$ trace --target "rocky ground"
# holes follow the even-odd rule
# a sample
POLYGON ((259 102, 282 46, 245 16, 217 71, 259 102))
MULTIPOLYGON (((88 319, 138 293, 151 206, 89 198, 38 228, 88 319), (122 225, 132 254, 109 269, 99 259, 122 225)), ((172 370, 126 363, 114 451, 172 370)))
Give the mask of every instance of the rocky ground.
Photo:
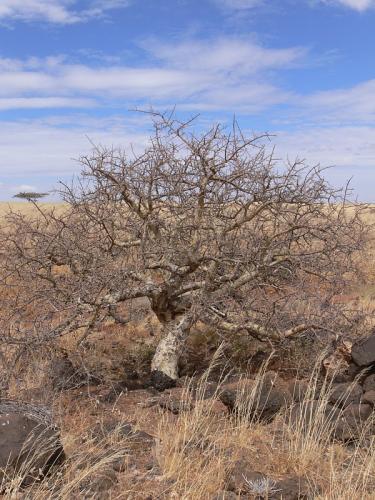
POLYGON ((213 365, 205 374, 180 379, 175 388, 159 393, 141 382, 108 385, 99 380, 84 380, 67 357, 55 359, 52 381, 55 395, 49 405, 40 405, 40 392, 29 392, 28 403, 2 398, 0 402, 0 462, 3 498, 42 498, 210 499, 255 498, 259 499, 340 498, 375 498, 375 454, 374 445, 375 423, 375 333, 351 346, 341 347, 323 362, 319 362, 308 379, 285 378, 264 366, 258 373, 247 376, 220 372, 213 365), (334 373, 326 373, 334 364, 334 373))

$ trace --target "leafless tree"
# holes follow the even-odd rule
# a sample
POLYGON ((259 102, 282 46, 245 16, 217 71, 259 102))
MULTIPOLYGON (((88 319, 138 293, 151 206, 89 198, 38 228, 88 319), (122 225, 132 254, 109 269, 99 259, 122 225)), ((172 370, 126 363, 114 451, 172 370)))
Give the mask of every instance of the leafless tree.
POLYGON ((350 326, 350 318, 337 314, 337 305, 332 304, 331 297, 340 291, 353 272, 355 253, 362 248, 365 237, 359 206, 347 203, 345 190, 335 190, 323 179, 321 167, 308 167, 301 161, 283 163, 275 159, 267 136, 245 137, 235 123, 229 130, 219 125, 199 134, 191 122, 183 123, 170 116, 153 114, 154 133, 146 150, 140 154, 96 147, 91 155, 82 158, 83 171, 79 181, 62 189, 66 207, 47 210, 36 205, 38 215, 29 216, 9 213, 2 237, 2 285, 7 291, 2 318, 2 341, 19 345, 29 343, 31 338, 40 343, 78 329, 86 336, 109 316, 122 321, 117 309, 120 304, 138 297, 148 297, 153 312, 164 327, 165 335, 158 344, 152 363, 152 379, 155 386, 161 389, 172 385, 178 376, 178 362, 191 328, 199 322, 230 338, 244 332, 258 340, 276 345, 306 331, 339 331, 350 326))

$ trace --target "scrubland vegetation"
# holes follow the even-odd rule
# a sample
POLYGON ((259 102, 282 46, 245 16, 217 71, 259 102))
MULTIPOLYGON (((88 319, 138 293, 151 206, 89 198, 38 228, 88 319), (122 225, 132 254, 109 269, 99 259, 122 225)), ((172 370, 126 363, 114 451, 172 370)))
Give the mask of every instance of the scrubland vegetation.
POLYGON ((62 204, 28 203, 1 204, 0 265, 0 415, 21 414, 57 426, 62 453, 47 467, 31 475, 36 459, 32 452, 15 464, 10 459, 0 476, 4 498, 92 498, 167 499, 262 498, 375 499, 374 406, 372 380, 375 363, 360 360, 360 340, 372 335, 375 291, 372 248, 374 207, 351 203, 348 190, 335 190, 324 180, 323 171, 299 161, 282 165, 267 150, 267 137, 245 137, 235 123, 229 132, 217 126, 199 135, 171 117, 154 115, 155 133, 146 152, 139 155, 99 148, 82 160, 83 175, 77 184, 62 187, 62 204))

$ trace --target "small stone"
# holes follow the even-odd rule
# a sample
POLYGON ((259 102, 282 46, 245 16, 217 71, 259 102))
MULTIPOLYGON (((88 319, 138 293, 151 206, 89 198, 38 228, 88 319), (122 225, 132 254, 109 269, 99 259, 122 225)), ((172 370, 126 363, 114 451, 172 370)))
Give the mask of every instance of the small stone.
MULTIPOLYGON (((291 394, 294 401, 298 403, 302 402, 302 401, 310 395, 309 392, 311 392, 309 385, 309 382, 305 380, 292 380, 289 384, 289 390, 291 394)), ((311 394, 312 397, 315 394, 311 394)))
POLYGON ((99 440, 112 434, 122 439, 128 438, 129 439, 136 442, 153 443, 154 439, 151 435, 143 431, 139 430, 134 430, 132 423, 125 422, 111 421, 100 424, 96 426, 92 429, 91 434, 98 437, 99 440))
POLYGON ((65 390, 74 388, 78 387, 82 385, 82 381, 78 375, 76 370, 68 357, 61 357, 53 360, 50 370, 51 375, 50 377, 52 385, 55 390, 65 390))
POLYGON ((347 383, 333 384, 332 391, 329 397, 330 403, 334 404, 340 407, 344 408, 349 405, 355 403, 359 403, 362 395, 362 388, 359 384, 355 383, 347 383))
POLYGON ((176 380, 173 379, 162 372, 157 370, 153 370, 151 373, 151 384, 154 388, 160 392, 162 392, 166 390, 167 389, 172 388, 176 386, 176 380))
POLYGON ((238 497, 235 493, 230 491, 222 490, 223 491, 219 491, 213 498, 212 496, 212 500, 237 500, 238 498, 238 497))
POLYGON ((363 383, 363 388, 364 392, 373 391, 375 390, 375 373, 374 373, 365 378, 364 382, 363 383))
POLYGON ((191 411, 194 407, 193 403, 186 398, 186 393, 181 392, 176 395, 180 397, 176 397, 173 393, 165 396, 160 399, 158 403, 160 407, 169 411, 174 414, 179 414, 179 413, 191 411))
POLYGON ((242 459, 236 461, 227 477, 227 490, 234 492, 238 494, 245 493, 249 493, 249 486, 252 482, 267 481, 267 476, 257 471, 253 470, 246 460, 242 459))
POLYGON ((347 416, 353 417, 357 419, 357 421, 364 421, 368 419, 372 412, 370 405, 366 404, 351 404, 345 409, 343 413, 344 417, 349 417, 347 416))
POLYGON ((127 464, 127 463, 124 457, 119 457, 110 464, 110 467, 116 472, 124 472, 126 468, 127 464))
POLYGON ((201 384, 200 386, 199 382, 193 387, 192 388, 192 392, 195 399, 200 400, 205 400, 209 399, 213 397, 217 394, 218 390, 218 384, 214 382, 206 382, 201 384))
POLYGON ((330 404, 326 404, 322 401, 313 401, 296 404, 291 411, 288 418, 290 427, 299 431, 303 430, 307 432, 316 426, 318 421, 322 427, 326 427, 327 430, 331 429, 339 418, 342 411, 330 404))
POLYGON ((368 419, 372 412, 371 406, 367 404, 350 404, 344 411, 337 423, 335 430, 335 437, 345 442, 350 442, 358 439, 363 436, 364 431, 371 431, 364 426, 364 422, 368 419))
POLYGON ((258 385, 255 381, 248 379, 233 383, 224 385, 222 393, 220 395, 220 400, 228 407, 230 411, 241 412, 242 407, 248 415, 250 419, 253 418, 268 422, 272 420, 278 413, 281 409, 291 402, 291 395, 286 384, 282 382, 274 372, 267 372, 264 377, 263 382, 258 385))
POLYGON ((352 350, 352 356, 353 360, 358 366, 362 367, 369 366, 375 363, 375 332, 372 335, 365 339, 360 341, 353 345, 352 350))
POLYGON ((91 498, 98 498, 98 494, 105 492, 107 492, 118 482, 116 472, 111 468, 109 467, 104 470, 97 472, 89 476, 80 486, 81 491, 86 493, 90 493, 96 495, 91 498))
POLYGON ((374 407, 375 407, 375 390, 366 391, 362 398, 362 402, 365 403, 366 403, 374 407))
POLYGON ((306 479, 302 477, 295 476, 277 482, 273 488, 275 491, 270 493, 267 498, 270 500, 300 500, 305 499, 312 498, 309 483, 306 479))

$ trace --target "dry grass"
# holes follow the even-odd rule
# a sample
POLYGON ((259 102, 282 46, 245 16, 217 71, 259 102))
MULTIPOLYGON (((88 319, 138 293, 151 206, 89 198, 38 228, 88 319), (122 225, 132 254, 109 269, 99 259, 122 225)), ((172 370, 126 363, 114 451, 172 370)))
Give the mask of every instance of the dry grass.
MULTIPOLYGON (((270 478, 270 482, 294 475, 306 478, 309 482, 312 498, 319 500, 374 499, 375 473, 375 439, 369 440, 365 433, 350 447, 332 439, 337 423, 334 419, 328 423, 324 417, 330 390, 330 383, 323 384, 317 404, 318 409, 312 418, 305 418, 318 383, 318 371, 317 366, 311 377, 302 404, 305 410, 301 419, 291 423, 289 409, 279 414, 271 424, 265 424, 254 418, 249 418, 257 404, 256 391, 242 394, 238 402, 240 410, 236 415, 228 416, 222 412, 217 399, 225 379, 219 385, 213 399, 204 400, 209 372, 202 378, 197 390, 198 398, 192 410, 181 412, 178 416, 159 410, 155 449, 149 453, 155 456, 160 472, 155 494, 161 499, 208 500, 225 487, 228 473, 237 460, 246 460, 250 470, 262 472, 270 478)), ((56 469, 45 481, 36 483, 26 490, 19 490, 23 479, 21 473, 9 483, 4 499, 9 500, 17 498, 38 499, 104 498, 99 496, 91 496, 90 489, 94 479, 106 476, 114 461, 131 459, 130 442, 119 436, 116 429, 105 438, 98 441, 89 436, 91 410, 87 408, 72 416, 75 425, 62 435, 68 458, 64 466, 56 469)), ((105 498, 124 499, 146 499, 146 475, 138 485, 131 467, 125 466, 112 490, 105 493, 105 498)), ((187 408, 193 403, 189 386, 183 390, 183 401, 187 408)), ((258 376, 256 384, 264 384, 265 366, 258 376)), ((259 486, 249 482, 249 492, 259 486)), ((139 420, 143 419, 138 408, 139 420)), ((369 421, 367 425, 374 425, 374 421, 369 421)))
MULTIPOLYGON (((35 213, 36 211, 35 207, 31 203, 26 201, 22 202, 23 201, 17 202, 12 201, 6 202, 0 202, 0 217, 2 217, 11 210, 26 215, 35 213)), ((39 202, 38 204, 43 208, 48 209, 55 208, 59 208, 65 206, 61 203, 57 203, 39 202)))
MULTIPOLYGON (((249 416, 257 405, 255 393, 245 395, 240 403, 241 411, 235 416, 217 418, 212 402, 199 401, 193 413, 182 413, 172 427, 169 418, 165 417, 160 420, 158 454, 164 473, 175 481, 173 488, 176 498, 197 499, 209 499, 215 493, 224 488, 226 475, 237 459, 246 457, 250 470, 259 471, 269 476, 271 481, 293 474, 307 478, 311 487, 312 497, 320 500, 367 499, 375 498, 373 491, 375 483, 375 440, 369 442, 364 431, 358 442, 350 447, 333 440, 337 421, 333 420, 327 422, 325 415, 330 389, 330 383, 323 385, 317 404, 317 409, 311 419, 306 419, 312 398, 317 389, 318 373, 316 368, 311 378, 302 404, 304 408, 301 419, 291 424, 288 411, 279 415, 273 423, 266 425, 249 416)), ((257 384, 262 384, 264 380, 262 375, 258 377, 257 384)), ((374 425, 374 421, 370 420, 366 426, 374 425)))

